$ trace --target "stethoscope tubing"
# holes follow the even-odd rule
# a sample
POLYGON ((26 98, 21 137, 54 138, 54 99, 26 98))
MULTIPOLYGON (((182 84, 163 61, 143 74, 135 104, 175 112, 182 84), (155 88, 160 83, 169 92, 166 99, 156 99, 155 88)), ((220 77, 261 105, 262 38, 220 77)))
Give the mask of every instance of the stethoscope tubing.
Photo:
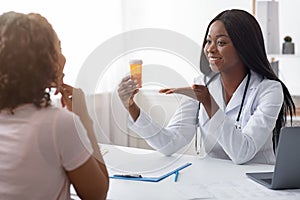
MULTIPOLYGON (((243 95, 238 115, 236 119, 235 126, 236 129, 241 129, 241 127, 239 123, 240 118, 244 104, 244 103, 246 96, 250 81, 251 77, 251 72, 248 72, 247 76, 247 80, 243 94, 243 95)), ((220 73, 216 73, 206 82, 205 86, 207 87, 219 74, 220 73)), ((199 113, 201 101, 200 103, 199 101, 198 105, 196 117, 196 122, 197 126, 199 126, 199 113)), ((197 154, 199 153, 198 144, 197 134, 196 132, 195 147, 197 154)), ((204 81, 206 78, 205 76, 204 81)), ((198 127, 196 128, 198 129, 198 127)))

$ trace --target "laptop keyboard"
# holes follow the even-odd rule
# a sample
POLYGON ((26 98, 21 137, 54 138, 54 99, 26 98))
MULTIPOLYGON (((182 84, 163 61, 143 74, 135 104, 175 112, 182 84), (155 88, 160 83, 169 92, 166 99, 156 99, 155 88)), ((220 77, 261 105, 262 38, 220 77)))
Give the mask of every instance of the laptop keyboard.
POLYGON ((273 180, 269 178, 267 179, 260 179, 263 181, 271 185, 272 181, 273 180))

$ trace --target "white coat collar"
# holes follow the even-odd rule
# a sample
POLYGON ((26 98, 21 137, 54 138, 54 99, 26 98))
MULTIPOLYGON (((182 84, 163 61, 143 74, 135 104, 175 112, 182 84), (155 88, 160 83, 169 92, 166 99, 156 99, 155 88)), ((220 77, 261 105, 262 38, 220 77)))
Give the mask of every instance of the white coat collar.
MULTIPOLYGON (((220 109, 224 111, 225 113, 241 105, 242 98, 247 80, 247 75, 238 87, 234 93, 226 107, 223 96, 221 79, 219 75, 214 82, 213 80, 209 87, 209 90, 211 94, 214 98, 217 104, 219 105, 220 109)), ((244 106, 247 102, 247 98, 251 92, 256 89, 258 85, 262 80, 262 76, 252 71, 251 72, 251 76, 246 97, 244 104, 244 106)))

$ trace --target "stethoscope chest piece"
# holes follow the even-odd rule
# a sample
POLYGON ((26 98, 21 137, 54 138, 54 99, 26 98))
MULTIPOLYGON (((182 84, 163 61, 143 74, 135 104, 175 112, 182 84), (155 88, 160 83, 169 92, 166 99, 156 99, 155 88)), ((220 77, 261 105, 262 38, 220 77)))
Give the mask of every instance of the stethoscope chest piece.
POLYGON ((235 123, 235 129, 241 130, 239 129, 241 129, 241 125, 237 120, 235 123))

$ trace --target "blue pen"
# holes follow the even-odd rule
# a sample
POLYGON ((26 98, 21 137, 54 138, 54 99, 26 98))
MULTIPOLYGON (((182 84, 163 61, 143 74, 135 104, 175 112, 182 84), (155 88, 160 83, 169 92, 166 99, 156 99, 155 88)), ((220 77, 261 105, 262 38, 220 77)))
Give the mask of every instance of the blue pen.
POLYGON ((179 171, 176 171, 175 173, 174 182, 178 182, 177 181, 179 173, 179 171))

